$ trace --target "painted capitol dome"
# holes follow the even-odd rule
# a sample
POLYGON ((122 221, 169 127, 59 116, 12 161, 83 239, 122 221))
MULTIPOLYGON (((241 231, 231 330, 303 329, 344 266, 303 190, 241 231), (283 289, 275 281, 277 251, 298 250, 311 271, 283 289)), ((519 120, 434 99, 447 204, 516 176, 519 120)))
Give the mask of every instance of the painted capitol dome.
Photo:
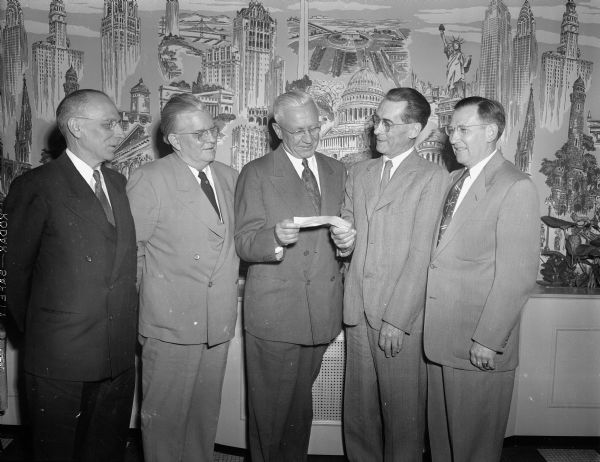
POLYGON ((362 68, 351 77, 341 98, 341 102, 336 111, 337 124, 326 134, 322 136, 319 148, 320 152, 349 164, 371 157, 370 144, 371 118, 384 96, 381 84, 376 74, 367 68, 362 68))

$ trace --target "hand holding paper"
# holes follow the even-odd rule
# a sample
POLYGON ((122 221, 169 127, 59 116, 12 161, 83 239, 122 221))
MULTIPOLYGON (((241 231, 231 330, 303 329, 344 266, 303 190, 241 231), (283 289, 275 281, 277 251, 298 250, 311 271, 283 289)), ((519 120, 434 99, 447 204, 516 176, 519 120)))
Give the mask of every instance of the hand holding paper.
POLYGON ((353 226, 348 222, 339 217, 335 216, 311 216, 309 217, 294 217, 294 223, 300 226, 300 228, 311 227, 318 227, 327 225, 334 226, 340 228, 350 229, 353 226))

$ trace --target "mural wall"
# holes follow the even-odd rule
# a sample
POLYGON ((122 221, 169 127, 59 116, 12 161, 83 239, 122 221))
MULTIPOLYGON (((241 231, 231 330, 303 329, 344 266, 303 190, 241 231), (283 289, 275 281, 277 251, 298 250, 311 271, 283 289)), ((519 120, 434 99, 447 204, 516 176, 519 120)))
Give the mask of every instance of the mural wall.
MULTIPOLYGON (((421 156, 452 168, 456 166, 444 132, 457 99, 476 94, 502 101, 508 115, 508 127, 501 144, 505 157, 534 178, 543 204, 540 215, 600 217, 600 2, 596 0, 379 0, 139 0, 72 1, 68 0, 0 0, 0 101, 2 109, 0 155, 0 201, 6 194, 11 180, 21 172, 51 160, 63 147, 52 120, 55 108, 63 96, 79 88, 100 88, 113 98, 121 113, 125 137, 118 149, 113 167, 125 174, 157 156, 161 145, 156 135, 160 109, 173 93, 191 92, 203 100, 223 128, 216 158, 238 169, 269 150, 268 119, 273 100, 288 87, 299 87, 312 94, 319 107, 323 125, 319 150, 348 164, 372 156, 369 120, 386 91, 394 86, 410 86, 422 92, 433 106, 431 121, 417 143, 421 156)), ((541 229, 540 238, 542 248, 560 248, 563 244, 554 230, 541 229)))

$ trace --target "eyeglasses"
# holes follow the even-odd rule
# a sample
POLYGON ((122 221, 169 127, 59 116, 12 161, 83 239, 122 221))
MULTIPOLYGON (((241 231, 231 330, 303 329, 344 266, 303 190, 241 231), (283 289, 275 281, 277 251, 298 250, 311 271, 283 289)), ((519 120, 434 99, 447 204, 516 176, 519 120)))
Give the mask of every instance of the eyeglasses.
POLYGON ((291 131, 285 128, 279 124, 277 124, 280 128, 296 138, 301 138, 307 132, 311 138, 317 137, 320 133, 321 129, 321 125, 291 131))
POLYGON ((378 128, 380 124, 384 124, 383 125, 385 132, 389 132, 389 131, 393 126, 406 125, 412 124, 416 122, 400 123, 395 123, 390 120, 381 118, 375 114, 373 114, 372 117, 373 128, 375 129, 378 128))
POLYGON ((207 129, 199 130, 192 132, 184 132, 174 133, 177 135, 194 135, 198 142, 209 139, 209 134, 211 138, 215 138, 219 136, 220 130, 218 126, 214 126, 207 129))
POLYGON ((491 124, 476 124, 472 125, 466 125, 450 126, 450 125, 445 127, 445 131, 449 138, 451 138, 456 131, 460 137, 462 137, 466 136, 469 132, 469 128, 474 127, 476 127, 487 126, 491 124))
POLYGON ((101 126, 107 130, 113 130, 118 126, 120 122, 119 120, 109 119, 110 120, 92 118, 80 116, 75 116, 72 118, 77 118, 87 120, 97 121, 101 122, 101 126))

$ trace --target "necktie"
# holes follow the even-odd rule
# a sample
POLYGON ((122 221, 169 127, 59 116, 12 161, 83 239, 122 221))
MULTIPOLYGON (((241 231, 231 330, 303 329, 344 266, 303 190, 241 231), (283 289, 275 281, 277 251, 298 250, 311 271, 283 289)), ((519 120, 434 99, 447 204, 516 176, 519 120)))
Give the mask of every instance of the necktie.
POLYGON ((315 177, 308 164, 308 160, 305 158, 301 161, 304 168, 302 172, 302 179, 307 190, 309 194, 314 207, 317 213, 320 213, 321 207, 321 198, 319 189, 317 181, 315 177))
POLYGON ((447 196, 444 204, 438 237, 438 244, 452 219, 459 195, 465 180, 469 175, 469 170, 466 168, 460 177, 450 190, 447 196))
POLYGON ((212 205, 220 220, 222 221, 222 219, 217 203, 214 191, 204 171, 199 171, 198 176, 201 181, 201 187, 208 199, 212 205))
POLYGON ((380 187, 379 192, 381 195, 382 193, 389 182, 390 180, 391 175, 391 171, 393 164, 391 160, 387 160, 384 165, 384 168, 380 183, 380 187))
POLYGON ((99 201, 105 213, 106 217, 108 221, 111 225, 115 226, 115 222, 113 212, 107 197, 103 190, 100 175, 100 171, 94 168, 93 173, 93 178, 95 182, 94 189, 95 194, 99 201))

